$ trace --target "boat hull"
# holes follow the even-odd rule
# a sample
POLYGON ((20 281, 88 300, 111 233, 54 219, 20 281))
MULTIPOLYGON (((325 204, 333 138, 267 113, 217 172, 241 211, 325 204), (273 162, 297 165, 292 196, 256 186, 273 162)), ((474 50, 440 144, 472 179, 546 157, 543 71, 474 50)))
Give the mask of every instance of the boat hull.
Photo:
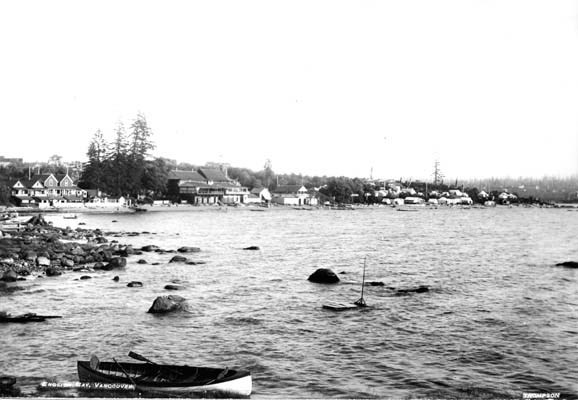
POLYGON ((133 363, 118 363, 102 362, 94 369, 88 361, 78 361, 78 374, 80 382, 90 382, 111 383, 134 384, 138 390, 143 392, 182 396, 188 394, 203 392, 215 392, 231 397, 249 397, 252 390, 252 379, 249 371, 233 370, 214 368, 157 365, 133 363))

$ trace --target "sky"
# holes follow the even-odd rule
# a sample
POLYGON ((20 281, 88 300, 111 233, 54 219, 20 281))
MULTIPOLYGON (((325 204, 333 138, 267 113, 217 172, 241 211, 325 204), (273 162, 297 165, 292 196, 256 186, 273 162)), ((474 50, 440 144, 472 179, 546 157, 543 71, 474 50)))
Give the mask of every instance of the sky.
POLYGON ((446 178, 571 176, 578 174, 578 2, 561 0, 409 1, 364 0, 164 1, 62 1, 0 0, 0 155, 42 161, 57 153, 67 160, 85 160, 89 142, 97 128, 110 140, 119 121, 129 126, 139 112, 145 115, 154 135, 155 155, 199 165, 209 162, 223 162, 260 171, 268 159, 277 173, 358 177, 431 179, 436 159, 446 178))

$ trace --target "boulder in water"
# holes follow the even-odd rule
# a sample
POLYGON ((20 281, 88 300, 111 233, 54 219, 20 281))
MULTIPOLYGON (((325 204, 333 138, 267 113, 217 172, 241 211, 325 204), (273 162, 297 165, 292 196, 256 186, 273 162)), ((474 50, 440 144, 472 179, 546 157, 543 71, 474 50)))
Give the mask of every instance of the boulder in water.
POLYGON ((308 280, 315 283, 331 284, 336 283, 340 281, 339 277, 330 269, 326 268, 319 268, 314 273, 309 276, 308 280))
POLYGON ((185 287, 181 285, 169 284, 164 287, 165 290, 183 290, 184 288, 185 287))
POLYGON ((122 257, 112 257, 114 258, 110 259, 109 263, 103 266, 102 269, 107 271, 110 270, 119 268, 123 268, 126 266, 127 262, 126 258, 122 257))
POLYGON ((177 251, 183 253, 201 252, 201 249, 197 247, 183 246, 184 247, 180 247, 177 251))
POLYGON ((414 288, 402 289, 397 289, 397 293, 395 294, 400 294, 419 293, 423 293, 428 292, 430 291, 429 287, 424 285, 420 285, 420 286, 414 288))
POLYGON ((127 284, 127 287, 143 287, 143 283, 138 281, 132 281, 127 284))
POLYGON ((187 258, 183 256, 177 255, 173 257, 172 257, 169 263, 182 262, 186 262, 187 260, 187 258))
POLYGON ((154 251, 159 250, 159 247, 155 245, 148 245, 141 248, 141 250, 145 252, 150 252, 154 251))
POLYGON ((18 277, 18 275, 15 271, 11 270, 9 270, 5 272, 0 280, 4 281, 5 282, 13 282, 17 281, 18 277))
POLYGON ((243 250, 259 250, 261 249, 257 246, 251 246, 243 248, 243 250))
POLYGON ((185 262, 188 265, 197 265, 206 264, 206 261, 197 261, 189 260, 185 262))
POLYGON ((152 305, 148 311, 148 313, 165 313, 178 311, 182 311, 187 309, 187 304, 186 299, 180 296, 174 295, 167 296, 160 296, 155 299, 152 305))
POLYGON ((50 267, 45 270, 46 274, 46 276, 57 276, 62 275, 62 272, 56 268, 52 267, 50 267))

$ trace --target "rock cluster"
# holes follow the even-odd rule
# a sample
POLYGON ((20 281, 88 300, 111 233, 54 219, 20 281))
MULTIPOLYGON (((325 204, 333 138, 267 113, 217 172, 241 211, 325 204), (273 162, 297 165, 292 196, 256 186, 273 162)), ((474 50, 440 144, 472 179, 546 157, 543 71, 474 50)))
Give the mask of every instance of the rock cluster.
POLYGON ((13 281, 19 276, 23 277, 35 272, 45 272, 47 276, 56 276, 61 274, 63 270, 71 270, 87 264, 95 263, 95 269, 110 270, 126 266, 126 257, 136 252, 129 246, 125 246, 114 242, 109 243, 100 230, 60 228, 54 227, 46 222, 42 216, 35 216, 29 220, 24 230, 18 232, 6 233, 0 238, 0 280, 13 281))

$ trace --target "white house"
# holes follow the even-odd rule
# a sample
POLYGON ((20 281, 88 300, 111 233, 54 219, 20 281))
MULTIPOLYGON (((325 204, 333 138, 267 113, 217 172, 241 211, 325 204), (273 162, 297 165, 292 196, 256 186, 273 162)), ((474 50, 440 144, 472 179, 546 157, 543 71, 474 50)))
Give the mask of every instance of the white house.
POLYGON ((310 195, 305 187, 301 185, 281 185, 277 187, 272 196, 272 202, 277 204, 286 205, 294 205, 298 206, 305 205, 317 205, 317 198, 310 195))
POLYGON ((272 195, 271 194, 267 188, 259 187, 261 188, 253 188, 250 192, 248 197, 247 198, 246 202, 249 203, 257 204, 266 203, 266 204, 270 203, 272 199, 272 195))

